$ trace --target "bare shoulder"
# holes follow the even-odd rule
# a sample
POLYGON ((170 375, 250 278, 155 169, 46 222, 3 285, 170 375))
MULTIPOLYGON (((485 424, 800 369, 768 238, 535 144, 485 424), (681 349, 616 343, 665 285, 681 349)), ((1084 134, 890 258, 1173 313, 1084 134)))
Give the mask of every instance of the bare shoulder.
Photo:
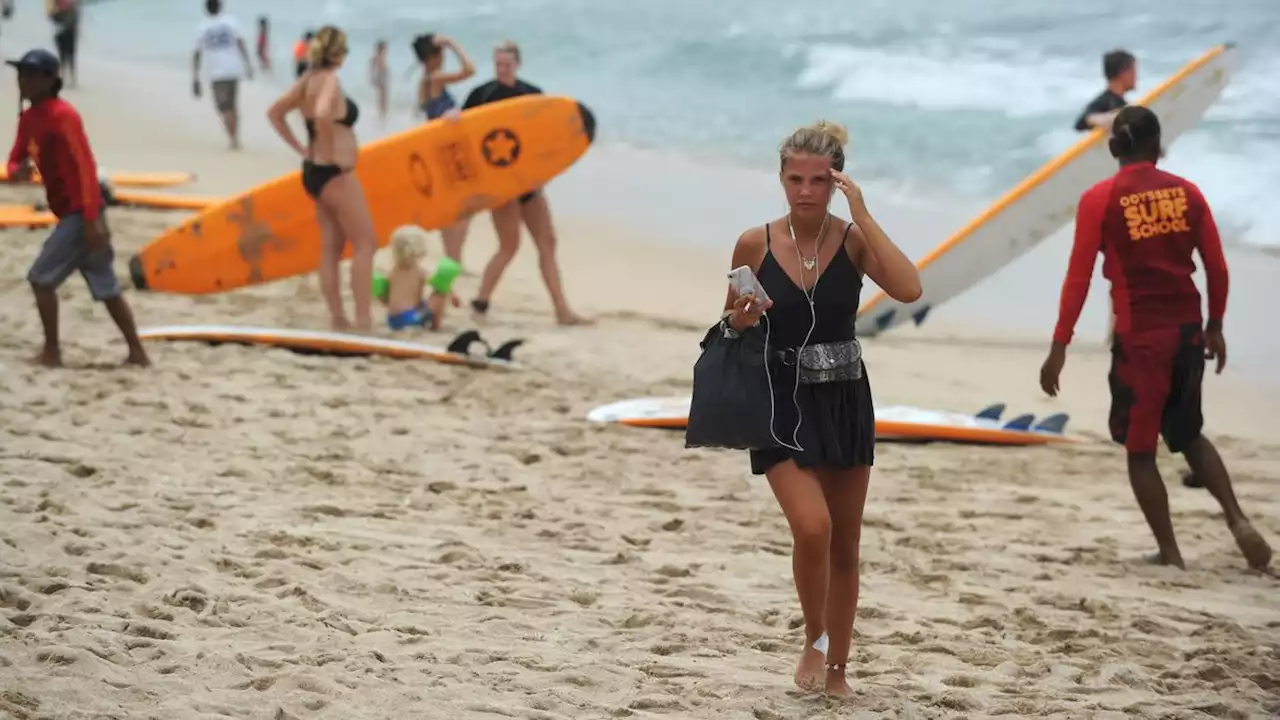
POLYGON ((763 250, 766 244, 766 225, 758 225, 745 230, 739 237, 737 241, 737 247, 756 248, 763 250))
POLYGON ((865 271, 865 260, 866 238, 861 228, 855 222, 849 221, 846 225, 843 244, 846 252, 860 273, 865 271))
POLYGON ((748 265, 754 269, 758 268, 765 255, 767 243, 766 226, 761 225, 749 228, 740 235, 733 250, 732 266, 737 267, 743 265, 748 265))

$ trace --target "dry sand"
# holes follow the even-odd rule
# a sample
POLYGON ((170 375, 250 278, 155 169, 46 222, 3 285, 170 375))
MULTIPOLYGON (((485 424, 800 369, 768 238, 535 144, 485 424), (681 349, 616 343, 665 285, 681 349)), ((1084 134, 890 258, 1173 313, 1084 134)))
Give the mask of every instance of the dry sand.
MULTIPOLYGON (((124 352, 109 321, 76 277, 61 292, 67 371, 31 368, 40 330, 23 275, 44 233, 0 232, 0 621, 0 718, 550 718, 1037 717, 1262 718, 1280 714, 1280 581, 1247 572, 1210 496, 1177 484, 1178 461, 1162 457, 1188 572, 1144 565, 1153 544, 1129 491, 1121 452, 1105 441, 1105 356, 1085 343, 1072 351, 1060 401, 1041 398, 1035 379, 1045 341, 913 331, 866 344, 878 399, 968 411, 1000 398, 1020 412, 1070 411, 1086 443, 1065 449, 880 446, 863 541, 863 599, 852 657, 857 698, 844 704, 794 692, 789 678, 803 635, 791 580, 788 530, 763 481, 751 477, 743 454, 683 450, 680 435, 587 425, 581 417, 593 405, 629 396, 686 393, 702 325, 716 316, 726 258, 637 242, 614 225, 560 218, 570 296, 600 323, 589 329, 555 329, 528 250, 505 281, 484 331, 491 339, 526 336, 523 373, 476 372, 425 362, 308 358, 282 351, 189 344, 153 345, 151 371, 114 369, 124 352)), ((222 158, 213 138, 150 125, 98 79, 70 99, 84 106, 97 152, 119 170, 197 170, 201 189, 246 186, 289 164, 279 152, 260 149, 222 158)), ((1280 540, 1280 432, 1268 429, 1275 398, 1228 375, 1208 381, 1209 432, 1228 460, 1242 505, 1272 542, 1280 540)), ((324 312, 310 277, 208 298, 128 294, 142 325, 194 322, 320 327, 324 312)), ((177 215, 113 211, 122 276, 125 258, 177 215)), ((493 240, 482 220, 467 251, 472 266, 486 257, 493 240)), ((4 188, 0 203, 37 198, 38 188, 4 188)))

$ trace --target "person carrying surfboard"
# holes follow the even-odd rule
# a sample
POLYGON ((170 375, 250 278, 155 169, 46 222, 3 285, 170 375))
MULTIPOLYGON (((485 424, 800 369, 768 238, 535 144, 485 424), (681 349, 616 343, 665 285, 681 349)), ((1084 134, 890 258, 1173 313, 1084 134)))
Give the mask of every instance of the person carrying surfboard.
POLYGON ((8 178, 19 183, 30 177, 33 162, 39 172, 46 191, 47 205, 58 221, 26 276, 32 287, 46 340, 37 361, 50 368, 61 365, 58 288, 76 270, 83 276, 95 300, 103 303, 128 344, 127 364, 146 366, 150 362, 138 336, 134 319, 113 267, 114 256, 93 154, 78 111, 58 96, 63 84, 59 59, 45 50, 36 49, 7 64, 17 69, 20 96, 31 104, 20 116, 15 141, 8 159, 8 178))
MULTIPOLYGON (((1125 95, 1137 87, 1137 60, 1131 53, 1122 49, 1117 49, 1104 54, 1102 60, 1103 74, 1107 85, 1100 94, 1088 103, 1076 120, 1074 127, 1078 132, 1087 132, 1097 128, 1109 128, 1117 112, 1127 104, 1125 95)), ((1109 346, 1113 339, 1115 324, 1114 310, 1108 315, 1108 325, 1103 344, 1109 346)))
POLYGON ((793 573, 804 621, 805 642, 794 677, 798 687, 851 696, 846 676, 859 590, 859 545, 863 514, 875 449, 875 418, 871 390, 853 328, 864 274, 897 301, 914 302, 922 293, 918 270, 872 218, 861 190, 845 173, 847 131, 839 125, 823 121, 794 131, 781 145, 779 178, 790 210, 786 216, 743 232, 735 245, 730 268, 749 267, 768 300, 728 289, 721 323, 726 338, 750 333, 764 319, 766 363, 773 409, 765 406, 777 446, 750 450, 751 473, 765 476, 793 534, 793 573), (848 224, 829 212, 830 201, 837 190, 844 196, 853 222, 848 224))
POLYGON ((1137 61, 1134 55, 1122 49, 1107 52, 1103 57, 1102 62, 1106 88, 1086 105, 1074 124, 1074 130, 1085 132, 1097 128, 1109 128, 1119 110, 1127 105, 1125 95, 1137 87, 1137 61))
POLYGON ((1130 483, 1159 548, 1154 561, 1184 569, 1185 565, 1174 535, 1166 490, 1157 466, 1156 451, 1160 435, 1171 452, 1183 454, 1192 471, 1220 504, 1229 528, 1250 567, 1263 570, 1271 559, 1272 549, 1248 521, 1237 502, 1227 470, 1213 444, 1203 436, 1202 387, 1206 359, 1216 360, 1216 373, 1221 373, 1228 359, 1223 327, 1228 291, 1228 269, 1213 214, 1196 184, 1155 167, 1161 156, 1161 127, 1155 112, 1139 105, 1122 109, 1113 120, 1109 149, 1120 165, 1119 172, 1084 192, 1078 205, 1074 243, 1061 295, 1059 316, 1051 347, 1040 373, 1040 386, 1049 396, 1057 396, 1067 348, 1086 299, 1097 254, 1103 254, 1103 274, 1111 283, 1111 296, 1116 313, 1116 335, 1112 349, 1110 433, 1114 441, 1125 445, 1130 483), (1200 294, 1193 279, 1198 252, 1207 280, 1208 320, 1203 319, 1200 294))
MULTIPOLYGON (((543 190, 539 187, 490 212, 498 240, 498 248, 484 269, 477 296, 471 303, 474 312, 480 315, 487 313, 492 295, 500 279, 518 250, 522 221, 529 231, 539 256, 541 274, 552 300, 557 321, 560 325, 587 325, 593 322, 572 311, 564 294, 555 248, 557 241, 548 201, 543 190)), ((516 76, 521 63, 521 49, 514 41, 506 40, 496 46, 493 55, 496 78, 473 89, 464 102, 463 111, 486 104, 532 94, 543 94, 541 89, 516 76)), ((461 249, 466 233, 457 240, 457 247, 445 249, 454 260, 461 263, 461 249)))
POLYGON ((301 181, 305 191, 315 202, 321 237, 321 255, 318 270, 321 289, 327 304, 333 329, 341 331, 350 329, 343 304, 339 269, 347 243, 352 247, 350 284, 355 306, 355 327, 364 333, 372 330, 372 290, 373 260, 377 247, 371 215, 362 184, 353 170, 358 157, 358 144, 353 128, 359 118, 359 107, 343 91, 338 74, 349 53, 346 33, 334 26, 324 26, 317 33, 309 46, 307 72, 277 99, 267 111, 267 116, 276 133, 302 157, 301 181), (307 146, 300 143, 285 119, 295 109, 303 115, 308 137, 307 146))
POLYGON ((211 84, 215 106, 229 139, 231 150, 239 149, 238 85, 241 78, 252 79, 253 73, 252 64, 246 44, 233 17, 223 11, 222 0, 206 0, 205 7, 209 17, 201 25, 193 55, 193 76, 192 91, 195 98, 202 96, 201 76, 202 64, 207 60, 206 67, 211 84))

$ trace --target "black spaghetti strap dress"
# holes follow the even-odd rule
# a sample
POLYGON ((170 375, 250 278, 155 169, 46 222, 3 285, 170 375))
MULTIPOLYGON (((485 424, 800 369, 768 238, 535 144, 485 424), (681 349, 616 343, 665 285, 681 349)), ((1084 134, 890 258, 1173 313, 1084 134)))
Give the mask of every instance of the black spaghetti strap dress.
POLYGON ((774 303, 766 315, 769 333, 768 357, 774 396, 774 432, 778 440, 803 450, 782 447, 750 451, 752 474, 762 475, 777 464, 792 458, 799 467, 809 469, 847 469, 874 465, 875 417, 869 378, 865 368, 861 379, 817 384, 796 384, 796 364, 779 355, 800 348, 814 323, 808 345, 855 339, 854 321, 860 299, 863 275, 850 257, 842 239, 841 248, 820 275, 814 287, 812 310, 805 292, 786 274, 773 255, 769 229, 766 225, 767 251, 757 274, 760 282, 774 303))

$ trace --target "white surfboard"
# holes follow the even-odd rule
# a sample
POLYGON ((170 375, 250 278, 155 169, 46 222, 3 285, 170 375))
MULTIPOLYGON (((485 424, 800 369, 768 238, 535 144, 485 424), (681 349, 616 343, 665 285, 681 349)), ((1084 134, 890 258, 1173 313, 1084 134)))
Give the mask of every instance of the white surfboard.
MULTIPOLYGON (((907 406, 880 406, 875 409, 877 439, 884 441, 946 442, 1007 445, 1038 445, 1078 441, 1064 432, 1069 417, 1063 413, 1041 419, 1037 424, 1033 415, 1025 414, 1009 420, 1000 420, 1005 406, 997 403, 975 414, 969 414, 907 406)), ((595 407, 585 416, 591 422, 620 424, 635 427, 682 429, 687 427, 691 396, 631 398, 595 407)))
POLYGON ((511 360, 511 352, 524 341, 512 340, 496 349, 490 349, 476 331, 467 331, 454 338, 447 348, 408 341, 336 332, 241 326, 197 325, 180 325, 139 329, 139 337, 145 341, 197 341, 216 344, 226 343, 271 346, 305 353, 341 356, 382 356, 400 359, 425 359, 480 368, 517 369, 518 365, 511 360), (476 343, 486 347, 486 353, 478 356, 468 350, 476 343))
MULTIPOLYGON (((1096 129, 1023 181, 967 225, 917 262, 924 294, 913 303, 899 303, 880 291, 861 306, 855 325, 857 334, 868 337, 912 320, 918 326, 932 309, 973 287, 1072 221, 1081 193, 1116 172, 1117 164, 1107 148, 1108 130, 1096 129)), ((1166 150, 1178 136, 1193 127, 1226 87, 1238 57, 1234 45, 1229 43, 1210 50, 1153 89, 1137 103, 1153 110, 1160 118, 1163 142, 1166 150)))

